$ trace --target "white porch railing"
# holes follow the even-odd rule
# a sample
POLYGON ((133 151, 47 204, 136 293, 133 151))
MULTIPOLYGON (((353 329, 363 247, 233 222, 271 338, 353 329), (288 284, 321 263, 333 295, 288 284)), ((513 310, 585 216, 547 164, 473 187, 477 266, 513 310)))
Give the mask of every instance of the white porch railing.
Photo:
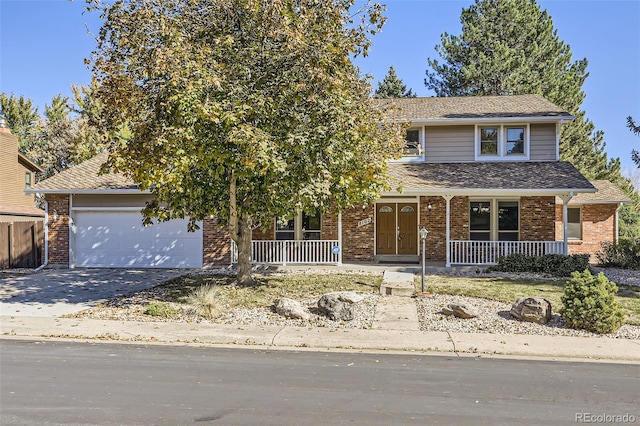
MULTIPOLYGON (((332 252, 334 247, 339 247, 339 240, 254 240, 252 243, 252 249, 251 258, 253 264, 339 264, 341 259, 340 254, 332 252)), ((237 263, 237 257, 238 253, 236 244, 232 240, 231 249, 231 253, 232 263, 237 263)))
POLYGON ((538 256, 548 254, 563 254, 563 241, 450 241, 450 263, 460 265, 485 265, 496 264, 499 257, 515 253, 538 256))

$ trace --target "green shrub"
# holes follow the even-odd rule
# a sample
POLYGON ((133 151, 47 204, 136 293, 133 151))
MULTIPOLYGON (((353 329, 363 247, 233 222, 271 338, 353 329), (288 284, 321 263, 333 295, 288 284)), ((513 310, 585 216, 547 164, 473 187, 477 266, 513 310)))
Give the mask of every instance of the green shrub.
POLYGON ((640 241, 635 241, 622 239, 617 242, 604 242, 601 244, 602 248, 596 254, 599 266, 608 267, 616 267, 626 269, 631 269, 640 270, 640 241))
POLYGON ((536 256, 514 253, 507 256, 500 257, 497 264, 487 269, 488 271, 509 272, 521 272, 544 273, 560 277, 569 277, 574 271, 583 271, 589 267, 589 256, 582 254, 568 255, 551 254, 540 256, 536 256))
POLYGON ((613 282, 609 281, 603 273, 594 276, 586 269, 583 273, 574 272, 570 281, 566 283, 561 299, 563 306, 560 310, 560 314, 571 328, 582 329, 598 333, 608 333, 616 331, 623 323, 624 315, 618 302, 615 297, 619 287, 613 282))
POLYGON ((153 302, 148 304, 144 312, 145 314, 158 317, 169 318, 173 317, 179 313, 178 309, 165 302, 153 302))
POLYGON ((223 294, 219 285, 206 284, 199 287, 192 291, 186 298, 187 303, 191 305, 192 310, 197 314, 209 318, 214 318, 219 314, 224 304, 223 294))

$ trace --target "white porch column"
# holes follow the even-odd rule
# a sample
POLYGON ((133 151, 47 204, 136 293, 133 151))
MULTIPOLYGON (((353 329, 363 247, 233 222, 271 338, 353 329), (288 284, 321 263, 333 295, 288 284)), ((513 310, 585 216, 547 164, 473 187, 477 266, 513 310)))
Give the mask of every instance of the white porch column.
POLYGON ((568 204, 574 195, 571 191, 569 194, 565 194, 559 195, 563 202, 563 206, 562 210, 563 216, 563 251, 564 255, 568 255, 568 204))
POLYGON ((337 232, 338 234, 338 245, 340 249, 339 253, 338 254, 338 265, 342 265, 343 250, 342 243, 343 239, 342 238, 342 213, 340 212, 339 211, 338 216, 337 232))
POLYGON ((446 250, 446 267, 451 267, 450 250, 450 202, 454 195, 442 195, 446 202, 446 246, 445 244, 446 250))

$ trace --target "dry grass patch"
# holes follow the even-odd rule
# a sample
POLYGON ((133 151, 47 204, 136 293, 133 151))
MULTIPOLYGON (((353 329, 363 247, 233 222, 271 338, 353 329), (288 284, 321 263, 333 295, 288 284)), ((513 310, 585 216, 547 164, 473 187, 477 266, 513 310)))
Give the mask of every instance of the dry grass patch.
POLYGON ((164 295, 163 300, 179 303, 189 303, 187 299, 194 290, 204 286, 217 286, 221 298, 229 308, 240 307, 244 308, 267 307, 272 305, 275 298, 285 297, 300 300, 318 297, 326 293, 336 291, 354 291, 364 293, 377 292, 382 282, 382 276, 366 275, 338 274, 320 274, 316 275, 298 274, 262 276, 256 278, 257 285, 253 287, 242 287, 236 286, 234 277, 207 275, 187 275, 173 279, 161 285, 164 295))
MULTIPOLYGON (((437 276, 425 276, 425 284, 427 292, 475 297, 498 301, 505 303, 512 303, 521 297, 537 296, 545 298, 550 301, 555 311, 559 310, 562 305, 561 299, 566 279, 533 279, 498 277, 437 276)), ((625 324, 640 325, 640 288, 631 286, 620 285, 616 296, 625 313, 625 324)), ((421 284, 420 277, 415 280, 416 289, 420 288, 421 284)))

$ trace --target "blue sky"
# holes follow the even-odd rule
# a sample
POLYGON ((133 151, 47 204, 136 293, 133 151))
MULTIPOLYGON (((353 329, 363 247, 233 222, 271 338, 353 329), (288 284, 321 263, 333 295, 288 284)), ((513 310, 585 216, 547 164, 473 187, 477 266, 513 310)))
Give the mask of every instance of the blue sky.
MULTIPOLYGON (((631 115, 640 121, 640 0, 538 0, 539 5, 550 13, 560 39, 570 45, 574 60, 586 57, 589 62, 588 71, 590 75, 583 86, 586 98, 582 108, 598 129, 605 131, 606 151, 610 157, 620 157, 624 168, 635 168, 630 159, 631 148, 640 149, 640 140, 626 128, 626 116, 631 115)), ((0 0, 0 91, 31 98, 42 114, 45 105, 58 93, 69 96, 71 83, 88 84, 91 76, 83 61, 90 56, 100 24, 97 14, 83 14, 84 0, 0 0)), ((362 71, 374 76, 374 86, 383 78, 390 65, 394 66, 401 79, 420 96, 435 95, 423 85, 428 58, 440 59, 435 50, 442 33, 460 34, 460 11, 472 4, 473 0, 460 1, 414 0, 387 0, 387 22, 382 32, 373 38, 373 46, 368 57, 356 60, 362 71)))

